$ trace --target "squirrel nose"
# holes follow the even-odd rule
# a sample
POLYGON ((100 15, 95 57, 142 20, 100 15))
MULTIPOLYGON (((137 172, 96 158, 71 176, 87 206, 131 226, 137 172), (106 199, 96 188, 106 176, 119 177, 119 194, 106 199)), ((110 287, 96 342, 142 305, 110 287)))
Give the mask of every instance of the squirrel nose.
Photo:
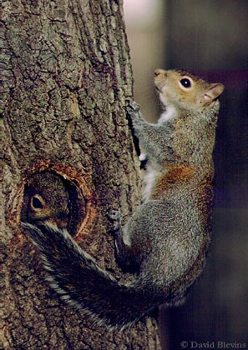
POLYGON ((155 77, 163 73, 165 71, 161 69, 157 69, 154 71, 154 75, 155 77))

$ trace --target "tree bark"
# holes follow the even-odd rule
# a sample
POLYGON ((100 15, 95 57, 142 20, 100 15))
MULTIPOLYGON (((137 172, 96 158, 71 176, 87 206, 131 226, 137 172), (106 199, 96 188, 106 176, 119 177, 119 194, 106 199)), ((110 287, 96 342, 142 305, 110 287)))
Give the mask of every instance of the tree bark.
POLYGON ((20 223, 25 185, 30 175, 44 171, 53 171, 73 183, 86 203, 86 213, 79 223, 75 239, 91 254, 95 257, 100 265, 122 280, 126 280, 115 262, 113 238, 108 232, 111 224, 107 217, 107 210, 118 207, 124 215, 129 215, 139 202, 140 181, 138 165, 130 131, 125 115, 125 107, 132 96, 132 74, 123 18, 122 1, 64 0, 58 1, 38 0, 6 1, 4 3, 3 19, 4 55, 4 109, 3 134, 4 139, 3 166, 3 212, 1 242, 3 265, 3 300, 5 300, 2 330, 2 347, 8 349, 160 349, 156 320, 149 318, 144 320, 131 329, 124 332, 108 332, 107 328, 94 326, 89 318, 63 304, 45 281, 45 273, 36 250, 30 240, 20 228, 20 223))

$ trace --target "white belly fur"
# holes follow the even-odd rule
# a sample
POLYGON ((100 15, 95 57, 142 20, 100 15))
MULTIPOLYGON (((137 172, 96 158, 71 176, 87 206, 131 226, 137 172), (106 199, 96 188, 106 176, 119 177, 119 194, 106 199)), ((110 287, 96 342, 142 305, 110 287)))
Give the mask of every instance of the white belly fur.
POLYGON ((155 181, 156 178, 159 172, 150 167, 148 167, 144 176, 144 186, 142 195, 143 201, 148 201, 151 194, 155 181))

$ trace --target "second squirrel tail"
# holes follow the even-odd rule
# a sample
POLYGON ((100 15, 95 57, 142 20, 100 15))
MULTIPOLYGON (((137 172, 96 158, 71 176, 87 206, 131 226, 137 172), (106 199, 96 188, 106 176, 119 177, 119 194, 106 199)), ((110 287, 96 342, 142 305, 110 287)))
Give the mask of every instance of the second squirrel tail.
POLYGON ((130 326, 156 306, 161 303, 161 299, 152 287, 150 291, 149 285, 144 287, 145 281, 141 283, 139 276, 133 284, 121 284, 115 278, 105 271, 100 268, 92 257, 81 248, 72 238, 66 229, 59 229, 47 221, 42 225, 36 225, 25 222, 22 222, 22 228, 29 233, 32 240, 39 249, 46 270, 48 274, 48 280, 51 286, 60 296, 64 301, 78 309, 84 309, 91 316, 93 321, 99 325, 107 325, 111 330, 120 329, 124 329, 130 326))

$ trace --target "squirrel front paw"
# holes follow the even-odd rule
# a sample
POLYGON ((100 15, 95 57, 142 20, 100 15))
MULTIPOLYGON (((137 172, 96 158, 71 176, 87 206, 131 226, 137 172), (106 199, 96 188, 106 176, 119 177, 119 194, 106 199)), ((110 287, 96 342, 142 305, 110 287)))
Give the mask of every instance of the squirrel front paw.
POLYGON ((137 126, 144 121, 142 115, 140 111, 140 108, 138 104, 133 100, 134 101, 130 101, 128 106, 126 108, 127 113, 129 118, 131 118, 132 122, 135 127, 137 126))
POLYGON ((119 210, 113 210, 113 209, 108 212, 108 216, 113 222, 114 220, 114 223, 113 230, 116 231, 120 230, 121 227, 122 215, 119 210))
POLYGON ((136 101, 132 100, 132 102, 131 100, 126 108, 128 115, 132 118, 136 117, 136 115, 140 113, 140 108, 136 101))
POLYGON ((131 102, 130 100, 129 106, 128 104, 127 110, 131 115, 135 112, 139 112, 140 108, 137 102, 133 100, 131 102))

